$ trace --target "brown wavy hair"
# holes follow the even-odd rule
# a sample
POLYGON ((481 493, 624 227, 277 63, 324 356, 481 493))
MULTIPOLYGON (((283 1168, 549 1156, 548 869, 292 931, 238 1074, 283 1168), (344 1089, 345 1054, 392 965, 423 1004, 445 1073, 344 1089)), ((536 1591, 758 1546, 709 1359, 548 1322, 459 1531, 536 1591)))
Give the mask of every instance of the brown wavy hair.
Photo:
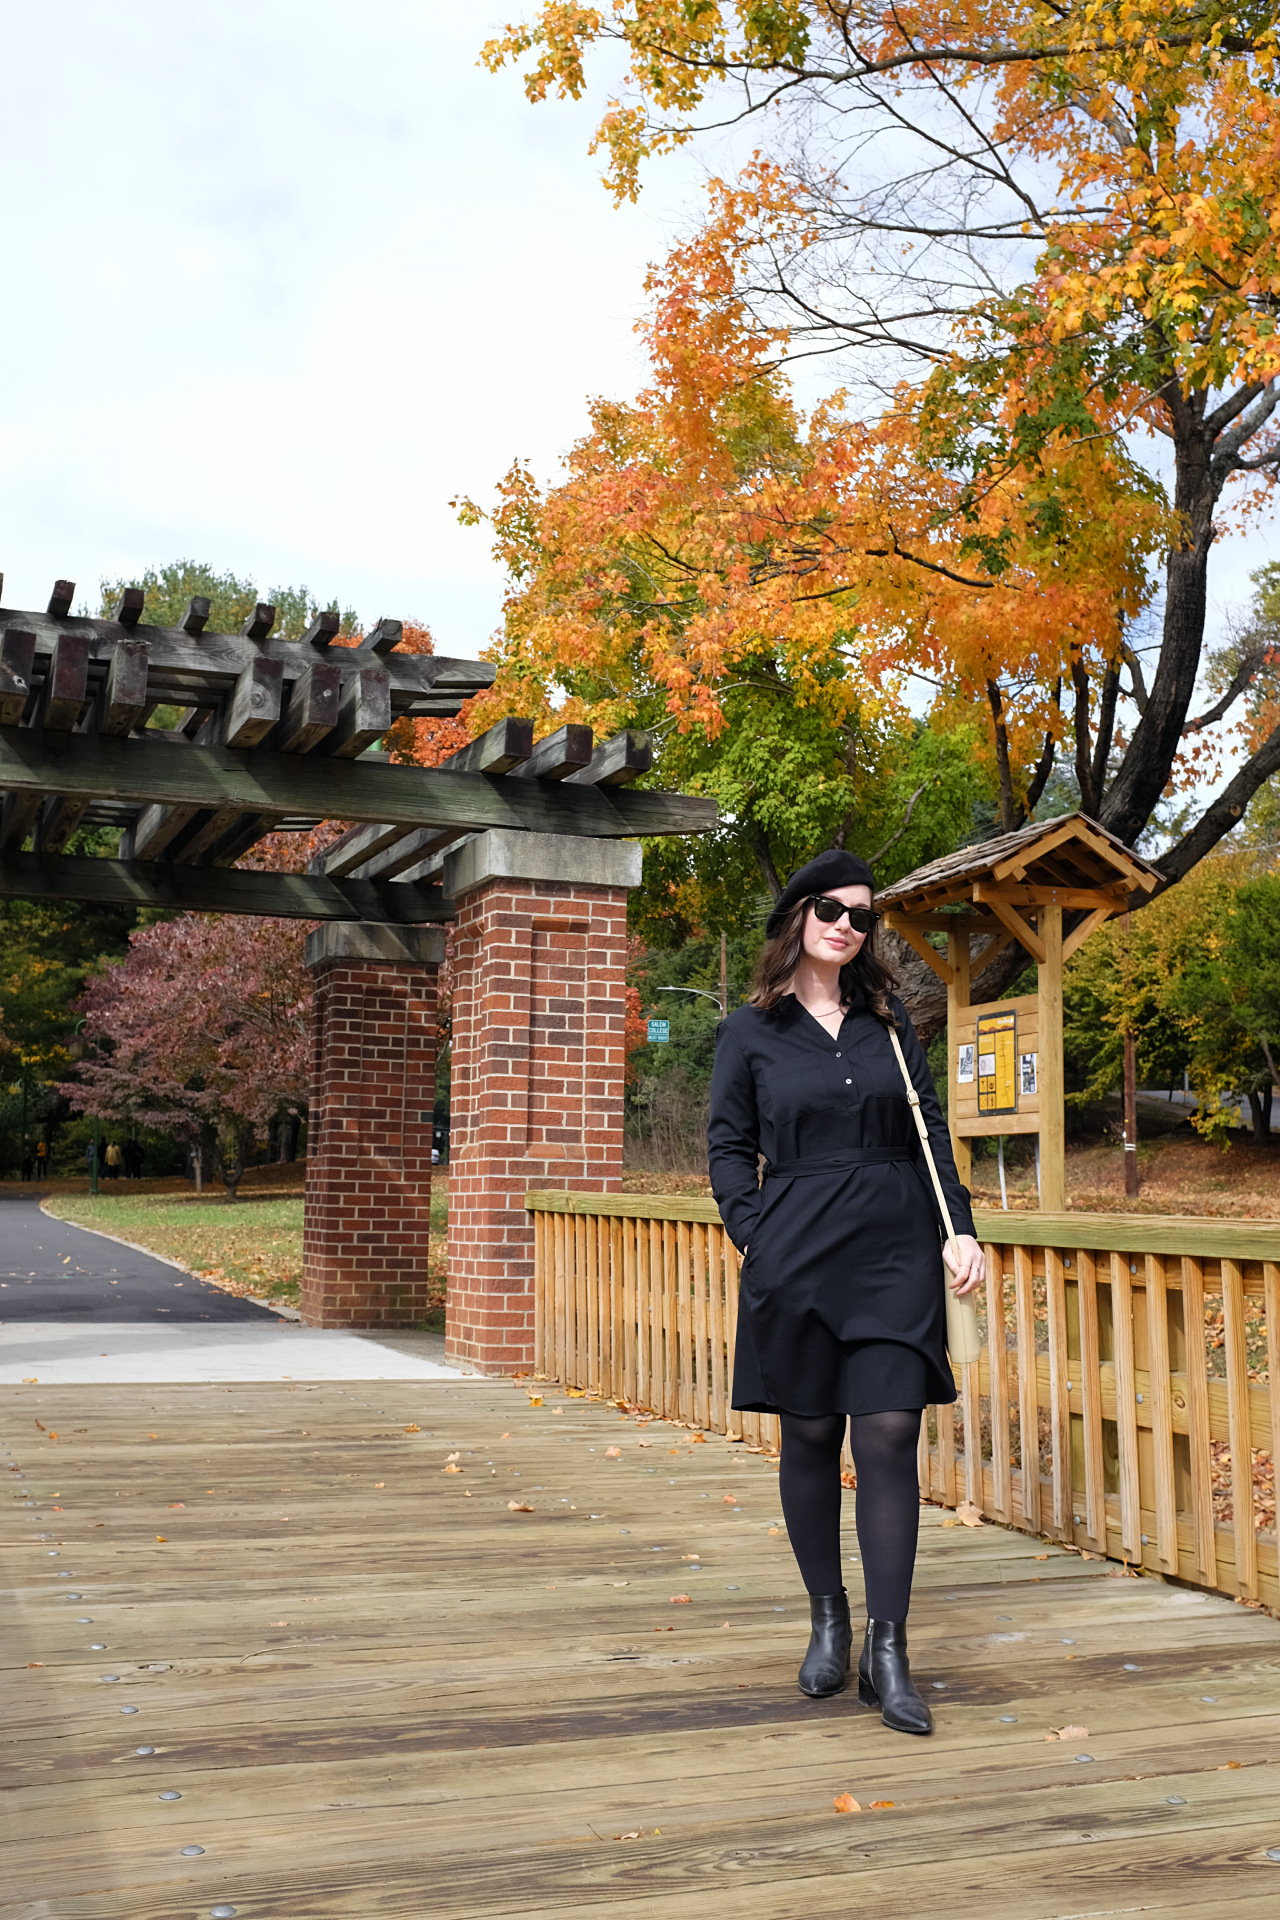
MULTIPOLYGON (((767 1012, 773 1012, 789 990, 803 947, 803 925, 810 902, 804 899, 792 909, 776 935, 767 941, 758 958, 747 1003, 767 1012)), ((841 1005, 848 1005, 856 988, 861 988, 871 1013, 888 1028, 896 1024, 887 996, 896 989, 896 977, 875 950, 876 930, 873 926, 855 957, 839 970, 841 1005)))

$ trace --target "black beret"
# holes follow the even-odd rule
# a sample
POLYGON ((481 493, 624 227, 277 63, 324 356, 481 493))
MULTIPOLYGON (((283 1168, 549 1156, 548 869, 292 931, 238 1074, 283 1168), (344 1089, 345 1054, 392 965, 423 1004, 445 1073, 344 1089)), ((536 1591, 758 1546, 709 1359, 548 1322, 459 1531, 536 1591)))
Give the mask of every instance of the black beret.
POLYGON ((839 849, 830 849, 806 864, 792 876, 770 913, 766 925, 766 937, 771 939, 776 936, 789 912, 803 900, 839 887, 862 885, 874 890, 874 877, 869 866, 855 856, 839 849))

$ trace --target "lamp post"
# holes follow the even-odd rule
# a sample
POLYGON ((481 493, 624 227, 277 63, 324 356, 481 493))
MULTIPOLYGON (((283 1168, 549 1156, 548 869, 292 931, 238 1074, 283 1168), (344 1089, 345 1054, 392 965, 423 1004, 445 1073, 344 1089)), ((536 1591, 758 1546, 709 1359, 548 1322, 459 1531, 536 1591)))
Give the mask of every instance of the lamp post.
MULTIPOLYGON (((95 1113, 93 1117, 93 1151, 90 1169, 90 1192, 94 1195, 99 1194, 100 1126, 99 1116, 95 1113)), ((74 1031, 78 1036, 86 1020, 87 1015, 76 1022, 74 1031)), ((80 1041, 78 1057, 83 1057, 84 1043, 80 1041)))

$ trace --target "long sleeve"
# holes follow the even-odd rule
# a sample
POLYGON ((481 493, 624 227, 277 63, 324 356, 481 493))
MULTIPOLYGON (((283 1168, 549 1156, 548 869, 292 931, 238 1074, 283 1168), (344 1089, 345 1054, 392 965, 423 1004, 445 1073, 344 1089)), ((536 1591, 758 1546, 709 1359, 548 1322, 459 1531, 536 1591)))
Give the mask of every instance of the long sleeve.
POLYGON ((708 1132, 709 1166, 713 1193, 730 1238, 741 1252, 746 1248, 763 1202, 758 1180, 759 1122, 754 1080, 750 1068, 732 1032, 722 1026, 718 1031, 713 1071, 708 1132))
POLYGON ((958 1234, 975 1234, 969 1190, 961 1184, 955 1162, 949 1131, 940 1106, 924 1050, 901 1002, 896 1000, 892 1003, 900 1017, 899 1036, 905 1060, 918 1096, 940 1182, 950 1211, 953 1225, 958 1234))

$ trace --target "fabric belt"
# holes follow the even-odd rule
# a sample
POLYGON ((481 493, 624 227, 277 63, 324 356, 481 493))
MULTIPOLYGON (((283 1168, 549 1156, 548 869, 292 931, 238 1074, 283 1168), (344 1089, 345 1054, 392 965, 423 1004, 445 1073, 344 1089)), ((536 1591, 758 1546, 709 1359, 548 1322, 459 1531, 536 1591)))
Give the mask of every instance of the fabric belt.
POLYGON ((917 1155, 909 1148, 895 1150, 889 1149, 850 1148, 834 1154, 801 1160, 766 1164, 763 1177, 799 1177, 845 1171, 865 1165, 904 1163, 913 1164, 917 1155))

